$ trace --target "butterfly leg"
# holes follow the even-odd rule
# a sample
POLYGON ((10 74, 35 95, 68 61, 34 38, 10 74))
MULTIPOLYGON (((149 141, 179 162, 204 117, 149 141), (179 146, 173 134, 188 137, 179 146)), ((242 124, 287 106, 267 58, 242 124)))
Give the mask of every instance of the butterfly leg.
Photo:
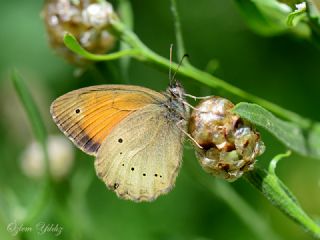
POLYGON ((199 110, 193 106, 186 101, 183 101, 183 104, 187 105, 189 107, 194 110, 199 110))
POLYGON ((177 127, 191 140, 195 145, 201 149, 203 149, 203 147, 199 145, 195 139, 181 127, 181 125, 184 120, 183 119, 178 122, 177 123, 177 127))
POLYGON ((212 96, 199 97, 191 95, 191 94, 184 93, 184 96, 191 98, 195 100, 202 99, 203 100, 211 98, 212 96))

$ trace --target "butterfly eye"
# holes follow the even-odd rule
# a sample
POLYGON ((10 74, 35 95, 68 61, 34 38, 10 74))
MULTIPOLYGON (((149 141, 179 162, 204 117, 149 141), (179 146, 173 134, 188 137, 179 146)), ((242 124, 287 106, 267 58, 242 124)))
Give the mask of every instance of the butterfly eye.
POLYGON ((192 112, 189 124, 189 132, 192 137, 202 148, 196 147, 196 154, 201 166, 208 172, 213 175, 223 178, 229 181, 233 181, 242 176, 245 172, 253 169, 256 158, 263 153, 265 149, 264 144, 261 140, 259 132, 256 131, 251 124, 242 119, 231 111, 234 106, 229 100, 219 97, 213 97, 200 102, 192 112))

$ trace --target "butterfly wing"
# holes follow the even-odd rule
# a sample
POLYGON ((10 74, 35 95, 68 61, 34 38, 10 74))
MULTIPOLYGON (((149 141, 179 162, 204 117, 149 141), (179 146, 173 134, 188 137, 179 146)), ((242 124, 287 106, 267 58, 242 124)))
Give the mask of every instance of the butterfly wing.
POLYGON ((157 103, 165 100, 164 95, 149 89, 137 86, 123 85, 101 85, 84 88, 70 92, 56 99, 52 104, 50 109, 53 119, 62 132, 73 141, 75 145, 85 152, 91 155, 95 155, 103 142, 110 133, 117 125, 131 114, 147 105, 157 103))
POLYGON ((114 190, 119 197, 136 201, 151 201, 155 199, 160 195, 169 192, 174 184, 178 172, 182 157, 183 143, 184 136, 174 121, 169 121, 166 117, 166 109, 160 105, 154 104, 145 107, 135 112, 129 116, 113 129, 101 146, 98 152, 95 164, 96 171, 99 177, 105 182, 109 189, 114 190))

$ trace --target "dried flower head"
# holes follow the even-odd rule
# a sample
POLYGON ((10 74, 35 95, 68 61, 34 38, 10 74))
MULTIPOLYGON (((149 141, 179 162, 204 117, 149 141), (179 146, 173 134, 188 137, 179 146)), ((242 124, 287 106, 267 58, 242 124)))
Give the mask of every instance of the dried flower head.
POLYGON ((260 139, 260 134, 254 129, 252 125, 242 119, 231 111, 234 106, 229 100, 219 97, 214 97, 201 101, 192 112, 189 123, 189 132, 194 139, 202 148, 196 147, 196 151, 197 157, 202 167, 211 174, 225 179, 232 182, 242 176, 244 172, 248 171, 253 169, 256 158, 264 152, 265 148, 263 143, 260 139))
POLYGON ((68 32, 74 35, 83 47, 90 52, 100 54, 110 51, 113 47, 115 42, 115 37, 110 34, 110 18, 116 15, 115 14, 112 5, 107 2, 103 2, 96 0, 81 0, 77 1, 67 0, 46 0, 42 14, 45 23, 51 46, 61 55, 67 59, 71 63, 82 66, 89 62, 88 61, 73 53, 64 45, 63 40, 64 34, 68 32))

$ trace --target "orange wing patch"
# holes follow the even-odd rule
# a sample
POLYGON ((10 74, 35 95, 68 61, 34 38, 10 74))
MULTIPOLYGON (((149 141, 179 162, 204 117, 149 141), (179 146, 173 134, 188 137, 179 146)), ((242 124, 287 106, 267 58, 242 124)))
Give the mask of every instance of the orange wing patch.
POLYGON ((139 109, 147 105, 159 101, 159 93, 148 90, 147 93, 143 88, 126 86, 128 87, 113 85, 110 86, 106 85, 105 87, 101 86, 85 88, 70 92, 60 97, 53 102, 51 106, 51 113, 55 122, 62 132, 73 141, 75 145, 88 154, 95 155, 102 143, 110 133, 114 127, 118 124, 130 114, 139 109))

